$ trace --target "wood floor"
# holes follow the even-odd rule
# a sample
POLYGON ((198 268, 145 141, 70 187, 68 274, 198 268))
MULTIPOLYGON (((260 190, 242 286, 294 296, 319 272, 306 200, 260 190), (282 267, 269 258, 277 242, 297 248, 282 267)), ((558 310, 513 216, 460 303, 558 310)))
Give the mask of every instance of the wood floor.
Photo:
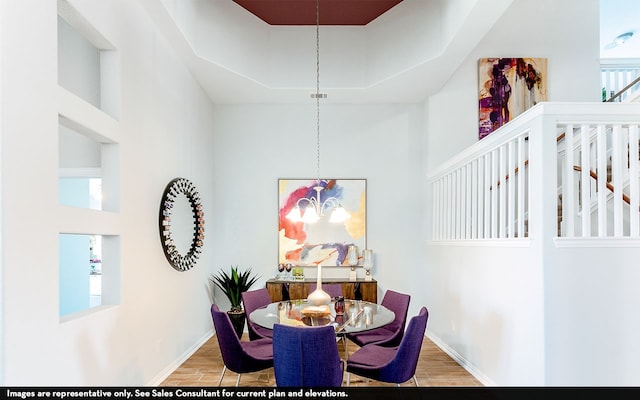
MULTIPOLYGON (((483 385, 426 337, 424 338, 416 373, 419 386, 435 386, 439 387, 448 386, 481 386, 483 385)), ((223 368, 223 364, 216 337, 213 336, 187 360, 159 385, 172 387, 183 386, 216 386, 223 368)), ((275 386, 273 368, 264 371, 247 374, 242 374, 239 385, 250 387, 275 386)), ((352 374, 350 381, 350 386, 394 386, 396 385, 373 381, 368 381, 352 374)), ((221 386, 235 386, 237 374, 227 370, 221 386)), ((357 346, 348 341, 348 350, 350 354, 357 350, 357 346)), ((413 380, 400 385, 403 386, 414 386, 413 380)), ((343 354, 342 343, 338 343, 339 351, 343 354)), ((241 340, 249 340, 246 332, 241 340)), ((346 386, 346 374, 342 386, 346 386)))

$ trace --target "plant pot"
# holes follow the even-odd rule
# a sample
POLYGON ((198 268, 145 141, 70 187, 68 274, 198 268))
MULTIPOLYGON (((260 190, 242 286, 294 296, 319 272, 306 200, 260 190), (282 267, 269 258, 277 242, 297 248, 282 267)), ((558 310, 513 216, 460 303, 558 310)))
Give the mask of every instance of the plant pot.
POLYGON ((244 330, 245 320, 245 311, 226 311, 230 319, 236 333, 239 339, 241 338, 244 330))

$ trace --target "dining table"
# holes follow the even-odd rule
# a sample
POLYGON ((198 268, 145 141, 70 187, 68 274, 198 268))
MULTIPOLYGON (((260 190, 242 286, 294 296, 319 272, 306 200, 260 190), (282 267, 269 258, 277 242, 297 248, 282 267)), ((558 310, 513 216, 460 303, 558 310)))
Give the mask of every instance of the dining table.
POLYGON ((336 332, 337 337, 344 339, 346 334, 364 331, 381 327, 390 323, 395 319, 395 313, 391 310, 380 304, 359 300, 344 299, 344 306, 336 306, 336 298, 328 304, 319 306, 309 303, 306 299, 274 302, 250 312, 249 318, 252 322, 268 329, 272 329, 275 323, 304 327, 332 325, 336 332))

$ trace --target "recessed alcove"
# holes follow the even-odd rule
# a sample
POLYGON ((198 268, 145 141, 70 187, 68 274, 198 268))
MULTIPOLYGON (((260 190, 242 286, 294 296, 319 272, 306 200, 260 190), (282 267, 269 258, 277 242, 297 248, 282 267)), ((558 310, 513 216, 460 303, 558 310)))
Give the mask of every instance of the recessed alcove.
POLYGON ((117 119, 120 115, 120 86, 118 53, 114 46, 79 14, 68 2, 61 0, 58 5, 58 84, 90 104, 117 119))
POLYGON ((120 304, 120 234, 118 226, 120 206, 120 152, 118 119, 120 114, 119 55, 117 49, 65 0, 59 0, 57 25, 58 41, 58 82, 59 86, 58 107, 58 201, 60 205, 58 242, 59 314, 61 322, 74 319, 105 306, 120 304))
POLYGON ((105 306, 116 305, 120 303, 120 241, 119 236, 111 235, 83 234, 61 234, 58 239, 59 247, 59 317, 63 322, 85 314, 90 310, 97 310, 99 306, 105 306))

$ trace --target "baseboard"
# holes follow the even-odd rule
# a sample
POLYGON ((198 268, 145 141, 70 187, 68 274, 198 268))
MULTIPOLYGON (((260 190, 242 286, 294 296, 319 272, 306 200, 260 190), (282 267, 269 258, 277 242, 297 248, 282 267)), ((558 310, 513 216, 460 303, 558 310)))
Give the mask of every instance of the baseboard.
POLYGON ((438 347, 448 355, 475 378, 481 383, 485 386, 497 386, 497 384, 487 377, 485 375, 475 368, 475 366, 450 347, 438 337, 431 332, 427 331, 426 336, 438 347))
POLYGON ((155 376, 147 386, 158 386, 168 377, 181 365, 190 357, 203 345, 213 336, 213 329, 207 333, 191 347, 174 361, 162 370, 159 374, 155 376))

